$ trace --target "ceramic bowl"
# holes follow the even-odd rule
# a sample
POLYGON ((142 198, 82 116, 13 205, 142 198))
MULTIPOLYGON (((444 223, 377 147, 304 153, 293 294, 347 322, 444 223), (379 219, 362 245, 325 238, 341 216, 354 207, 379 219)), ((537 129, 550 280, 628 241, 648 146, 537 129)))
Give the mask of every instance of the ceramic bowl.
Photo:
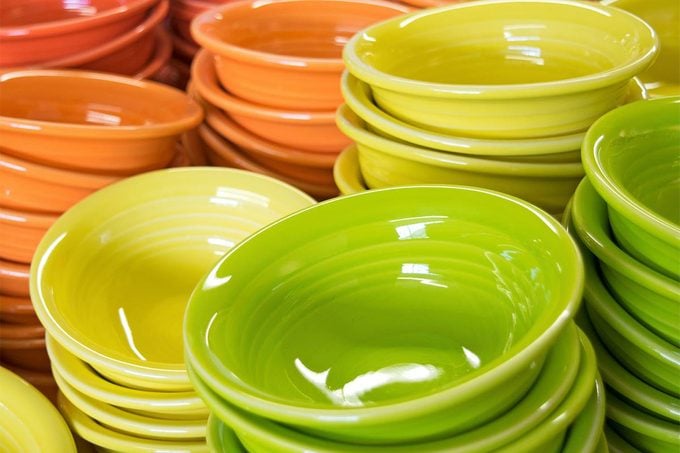
POLYGON ((557 0, 540 1, 493 0, 464 3, 418 12, 406 18, 395 18, 370 27, 350 40, 344 49, 344 59, 349 71, 372 87, 374 100, 381 109, 406 122, 422 128, 458 136, 493 138, 528 138, 566 135, 585 130, 600 116, 623 102, 628 81, 651 65, 658 49, 658 39, 653 29, 639 18, 622 10, 588 3, 557 0), (451 71, 452 67, 465 69, 451 71))
POLYGON ((175 89, 152 82, 145 82, 112 75, 77 71, 33 70, 0 75, 0 130, 3 135, 3 149, 6 154, 55 167, 115 174, 130 174, 166 166, 173 157, 175 142, 181 133, 196 126, 202 119, 202 109, 185 94, 175 89))
POLYGON ((195 56, 201 48, 194 43, 186 40, 181 37, 176 35, 172 35, 172 39, 173 49, 177 56, 186 62, 190 64, 195 56))
POLYGON ((45 348, 45 338, 24 338, 22 339, 3 339, 0 343, 0 362, 15 366, 21 368, 40 371, 49 371, 49 360, 45 348))
POLYGON ((9 451, 58 451, 66 453, 76 452, 74 440, 63 418, 50 402, 36 389, 15 374, 0 366, 0 383, 3 390, 0 395, 0 404, 3 409, 0 413, 0 444, 9 451))
POLYGON ((50 400, 54 404, 56 404, 56 397, 58 390, 58 388, 50 371, 42 371, 26 369, 17 367, 4 363, 0 364, 0 365, 23 379, 50 400))
POLYGON ((680 97, 671 97, 629 104, 609 113, 596 122, 586 135, 583 145, 582 159, 588 176, 596 190, 609 206, 609 219, 615 239, 626 251, 649 266, 675 279, 680 280, 680 261, 677 256, 680 250, 680 193, 677 189, 677 168, 680 163, 680 130, 677 126, 680 115, 680 97))
POLYGON ((35 250, 43 236, 50 226, 56 221, 59 216, 58 214, 45 213, 38 213, 8 209, 0 207, 0 237, 5 238, 0 245, 0 258, 20 263, 30 264, 35 250))
POLYGON ((46 344, 51 363, 52 369, 61 376, 65 382, 83 394, 98 401, 124 409, 128 411, 159 418, 192 419, 205 420, 208 414, 206 407, 198 395, 194 391, 178 392, 161 392, 140 390, 119 385, 103 378, 90 366, 72 354, 48 336, 46 340, 46 344))
POLYGON ((41 324, 13 324, 2 322, 0 322, 0 346, 4 340, 18 340, 40 338, 44 337, 45 331, 41 324))
POLYGON ((659 36, 660 44, 660 50, 658 56, 653 65, 639 76, 645 83, 653 97, 670 92, 680 95, 680 31, 677 26, 680 21, 680 4, 672 0, 656 0, 652 1, 638 0, 603 0, 602 3, 626 10, 640 17, 652 26, 659 36))
POLYGON ((251 133, 276 144, 305 151, 318 152, 337 153, 349 144, 349 140, 335 127, 335 110, 315 112, 309 111, 284 110, 265 106, 241 99, 223 90, 218 83, 212 55, 202 50, 194 60, 192 67, 192 83, 199 95, 206 101, 224 111, 237 123, 251 133))
POLYGON ((554 214, 561 214, 579 182, 583 177, 584 171, 580 163, 569 163, 557 164, 510 162, 478 158, 445 152, 440 152, 392 140, 370 131, 362 120, 345 105, 338 110, 337 122, 341 130, 357 143, 361 172, 368 187, 379 188, 402 185, 421 184, 458 184, 482 187, 507 193, 524 199, 554 214))
POLYGON ((258 415, 336 440, 369 443, 412 441, 448 435, 482 424, 516 403, 534 381, 540 363, 580 301, 582 279, 580 259, 573 241, 551 217, 526 203, 499 193, 473 188, 424 186, 373 191, 334 199, 297 213, 258 232, 222 259, 192 294, 185 318, 185 342, 189 360, 199 376, 228 402, 258 415), (529 268, 540 269, 537 280, 527 287, 529 268), (246 264, 258 255, 258 270, 246 264), (515 304, 520 299, 527 310, 519 313, 515 304), (372 374, 384 376, 379 383, 368 380, 372 374), (238 340, 228 333, 238 323, 238 340), (227 335, 216 340, 217 330, 227 335), (285 235, 286 243, 273 239, 285 235), (501 395, 493 389, 504 387, 501 395), (485 314, 495 312, 493 320, 485 314))
POLYGON ((29 296, 29 287, 30 265, 4 260, 0 258, 0 295, 9 296, 26 300, 29 296))
POLYGON ((158 0, 95 0, 82 3, 55 2, 46 0, 25 1, 21 0, 9 0, 4 2, 1 15, 0 40, 3 50, 0 60, 0 67, 22 66, 65 57, 107 42, 132 28, 142 19, 144 14, 158 0))
POLYGON ((680 348, 680 332, 678 328, 680 321, 680 283, 649 268, 621 250, 612 237, 610 230, 606 205, 588 180, 584 180, 578 187, 574 196, 573 218, 575 231, 584 244, 599 260, 599 268, 603 282, 605 282, 610 293, 626 310, 648 329, 680 348))
POLYGON ((61 213, 81 199, 93 192, 120 179, 119 177, 59 169, 35 163, 5 154, 0 149, 0 206, 9 209, 56 213, 61 213))
POLYGON ((204 440, 164 440, 134 436, 114 430, 100 424, 80 410, 60 393, 58 397, 58 406, 72 431, 86 441, 96 446, 98 451, 116 452, 127 451, 144 451, 185 452, 190 451, 200 453, 205 453, 209 452, 204 440))
POLYGON ((610 453, 626 453, 639 451, 627 441, 620 436, 616 431, 607 424, 605 427, 605 433, 610 453))
MULTIPOLYGON (((170 64, 172 56, 172 39, 169 33, 163 26, 158 26, 155 31, 154 50, 153 54, 140 71, 133 75, 133 78, 140 80, 143 79, 150 79, 179 89, 184 91, 184 85, 180 83, 175 83, 177 80, 169 78, 173 76, 164 71, 170 64)), ((178 79, 185 76, 177 74, 178 79)))
POLYGON ((614 392, 609 392, 607 396, 607 415, 614 429, 633 446, 642 451, 650 451, 667 452, 680 450, 680 431, 678 431, 677 424, 658 419, 626 403, 614 392))
POLYGON ((66 382, 57 372, 53 370, 55 380, 59 387, 60 392, 78 409, 102 425, 130 435, 167 440, 177 440, 204 439, 206 432, 206 420, 178 420, 157 418, 133 413, 99 401, 80 392, 66 382))
POLYGON ((0 322, 14 324, 38 324, 39 322, 35 314, 29 297, 27 298, 8 296, 0 294, 0 322))
POLYGON ((605 423, 605 417, 606 407, 605 403, 606 395, 605 386, 602 379, 598 376, 595 382, 595 389, 585 406, 572 422, 568 429, 564 444, 559 446, 558 449, 561 453, 581 453, 585 452, 600 453, 609 453, 603 431, 605 423))
POLYGON ((92 366, 105 377, 128 386, 157 390, 187 390, 191 388, 184 367, 181 328, 184 310, 188 296, 200 278, 226 250, 259 228, 284 215, 313 203, 311 198, 291 186, 267 177, 232 169, 202 168, 187 168, 156 171, 124 180, 97 192, 73 207, 56 222, 40 244, 32 268, 31 293, 36 313, 50 334, 69 351, 92 366))
POLYGON ((332 110, 342 103, 338 80, 344 67, 342 59, 342 47, 353 35, 371 24, 406 13, 410 9, 397 3, 374 0, 290 0, 285 2, 268 1, 256 2, 233 2, 203 13, 192 22, 191 32, 195 40, 215 57, 215 66, 220 82, 229 92, 249 102, 288 110, 332 110))
POLYGON ((207 431, 207 442, 208 446, 212 452, 221 453, 247 453, 247 451, 231 428, 224 424, 218 417, 211 415, 208 420, 207 431))
POLYGON ((353 144, 344 150, 337 158, 333 170, 334 180, 342 195, 346 195, 364 191, 368 189, 363 179, 359 165, 357 146, 353 144))

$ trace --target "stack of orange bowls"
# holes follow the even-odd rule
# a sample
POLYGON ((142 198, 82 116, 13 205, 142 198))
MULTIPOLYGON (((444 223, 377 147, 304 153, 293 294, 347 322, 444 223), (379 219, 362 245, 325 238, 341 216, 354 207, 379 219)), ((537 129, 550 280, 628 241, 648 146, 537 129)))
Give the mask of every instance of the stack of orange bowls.
POLYGON ((176 150, 177 137, 184 131, 197 125, 203 119, 200 107, 183 93, 153 82, 143 82, 117 76, 78 71, 31 70, 5 74, 0 77, 0 205, 0 334, 0 359, 4 364, 53 398, 56 388, 49 372, 50 366, 45 349, 44 331, 34 314, 29 295, 29 270, 34 251, 45 232, 60 215, 72 205, 92 192, 128 175, 166 166, 178 161, 176 150))
POLYGON ((172 52, 171 36, 161 25, 169 10, 168 0, 93 0, 85 2, 56 2, 45 0, 26 2, 22 0, 4 0, 0 11, 0 71, 5 72, 14 68, 76 68, 115 73, 140 79, 151 78, 157 75, 168 65, 172 52))
POLYGON ((219 5, 227 2, 230 0, 172 0, 170 7, 170 27, 172 35, 173 49, 176 57, 186 63, 190 64, 199 50, 199 46, 194 40, 190 33, 191 22, 194 18, 202 13, 219 5))
POLYGON ((293 0, 284 2, 259 2, 247 1, 230 3, 203 13, 192 22, 191 34, 203 48, 195 58, 192 67, 192 88, 206 106, 206 122, 198 131, 205 145, 210 162, 216 165, 233 166, 271 175, 283 180, 320 199, 332 197, 339 193, 332 176, 333 161, 350 142, 335 126, 335 111, 342 102, 340 79, 344 66, 341 56, 343 47, 353 34, 373 23, 406 13, 408 8, 394 3, 368 0, 293 0))

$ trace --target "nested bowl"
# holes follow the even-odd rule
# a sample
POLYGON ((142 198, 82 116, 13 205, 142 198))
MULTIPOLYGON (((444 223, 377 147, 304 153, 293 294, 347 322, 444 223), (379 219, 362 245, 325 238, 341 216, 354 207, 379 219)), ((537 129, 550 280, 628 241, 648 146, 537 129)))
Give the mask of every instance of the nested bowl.
POLYGON ((630 104, 610 112, 597 121, 587 132, 582 151, 582 160, 590 181, 609 207, 609 220, 614 236, 623 249, 642 262, 676 280, 680 280, 680 196, 677 173, 680 162, 680 130, 677 125, 680 114, 680 97, 668 97, 630 104))
POLYGON ((3 149, 6 154, 46 165, 75 170, 124 175, 165 167, 172 160, 176 140, 183 132, 196 126, 202 119, 202 109, 183 92, 160 84, 100 73, 65 70, 33 70, 14 72, 0 75, 0 130, 3 136, 3 149))
POLYGON ((406 18, 395 18, 375 25, 354 36, 345 46, 344 57, 348 70, 358 78, 371 85, 375 101, 381 109, 406 122, 427 129, 459 136, 490 138, 529 138, 565 135, 585 130, 602 114, 623 103, 628 81, 651 65, 658 50, 658 38, 653 29, 639 18, 623 10, 585 2, 518 0, 494 0, 462 3, 415 13, 406 18))
POLYGON ((72 208, 59 219, 42 240, 32 266, 31 295, 37 315, 50 335, 70 352, 86 362, 107 378, 123 385, 152 390, 188 390, 192 387, 185 372, 181 327, 185 306, 189 295, 200 278, 226 250, 256 230, 284 215, 311 204, 311 198, 294 188, 271 178, 231 169, 194 167, 153 172, 124 180, 95 193, 72 208))
POLYGON ((44 337, 36 338, 2 339, 0 347, 0 363, 4 363, 28 370, 49 371, 50 367, 49 358, 45 349, 45 341, 44 337))
POLYGON ((334 180, 341 194, 346 195, 360 192, 368 190, 361 174, 359 163, 357 147, 353 144, 341 152, 337 158, 333 168, 333 172, 334 180))
POLYGON ((612 296, 633 316, 648 329, 680 348, 680 332, 678 328, 680 321, 680 283, 648 267, 623 251, 615 241, 610 229, 606 205, 588 180, 584 180, 577 189, 573 201, 573 214, 574 230, 585 245, 598 258, 598 266, 602 279, 612 296))
POLYGON ((345 105, 338 110, 337 123, 341 130, 357 144, 361 172, 368 188, 380 188, 403 185, 422 184, 459 184, 482 187, 507 193, 526 200, 554 214, 558 214, 562 212, 584 174, 583 166, 578 162, 570 163, 535 163, 513 162, 488 158, 484 159, 423 148, 387 138, 371 131, 365 123, 345 105))
POLYGON ((44 234, 58 218, 60 214, 50 213, 39 213, 23 210, 8 209, 0 206, 0 236, 3 240, 0 244, 0 258, 6 260, 24 264, 30 264, 35 251, 44 234))
POLYGON ((579 253, 569 235, 547 214, 520 200, 491 191, 466 187, 424 186, 373 191, 329 200, 317 208, 301 211, 256 233, 221 260, 195 290, 188 307, 184 327, 187 356, 198 377, 224 399, 242 409, 313 434, 345 442, 396 443, 443 437, 483 424, 517 403, 535 380, 545 356, 579 304, 583 277, 579 253))
MULTIPOLYGON (((0 293, 0 322, 14 324, 38 324, 39 322, 35 314, 29 297, 17 297, 0 293)), ((27 274, 29 268, 27 264, 26 269, 27 274)), ((26 280, 26 286, 28 286, 28 277, 26 280)), ((3 292, 5 289, 3 286, 2 288, 3 292)))
POLYGON ((253 103, 291 110, 315 110, 326 111, 334 109, 342 102, 339 86, 340 75, 343 69, 342 50, 345 43, 356 33, 372 24, 408 12, 408 7, 388 1, 344 0, 292 0, 284 2, 233 2, 203 13, 192 22, 191 32, 197 42, 215 56, 215 66, 221 84, 234 95, 253 103))

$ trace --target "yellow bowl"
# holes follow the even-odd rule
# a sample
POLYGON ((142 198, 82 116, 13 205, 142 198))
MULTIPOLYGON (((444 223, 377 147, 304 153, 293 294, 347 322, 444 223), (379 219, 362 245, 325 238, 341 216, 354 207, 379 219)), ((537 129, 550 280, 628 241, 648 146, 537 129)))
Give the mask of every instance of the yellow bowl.
POLYGON ((192 388, 183 362, 182 322, 186 302, 195 285, 220 257, 235 244, 263 226, 283 216, 314 203, 309 196, 291 186, 268 177, 238 170, 195 167, 157 171, 130 178, 107 187, 77 204, 57 221, 41 241, 33 262, 31 280, 31 295, 36 313, 50 335, 70 352, 89 364, 108 379, 130 387, 157 390, 188 390, 192 388))
POLYGON ((209 412, 202 400, 194 391, 178 392, 160 392, 148 391, 121 386, 102 377, 94 369, 59 345, 49 334, 46 338, 46 345, 54 374, 59 374, 65 382, 83 394, 98 401, 139 413, 160 418, 187 419, 207 419, 209 412))
POLYGON ((660 44, 660 50, 657 58, 653 65, 640 75, 640 79, 644 82, 652 97, 680 95, 680 3, 676 0, 602 0, 602 4, 614 6, 633 13, 644 20, 653 27, 659 36, 660 44))
POLYGON ((116 431, 101 425, 76 407, 60 393, 57 401, 59 409, 68 423, 72 431, 86 441, 96 446, 98 451, 113 452, 132 452, 149 451, 177 452, 207 453, 209 450, 204 440, 163 440, 134 436, 116 431))
POLYGON ((21 378, 3 367, 0 367, 0 431, 0 446, 3 452, 11 453, 32 452, 61 452, 65 453, 76 452, 74 440, 63 418, 45 396, 21 378))
POLYGON ((580 163, 533 163, 511 162, 476 158, 445 152, 441 152, 397 142, 373 133, 367 129, 365 123, 345 105, 338 110, 338 127, 357 143, 361 172, 369 188, 376 188, 405 185, 432 184, 452 184, 482 187, 510 194, 531 202, 552 214, 560 214, 585 173, 580 163))
POLYGON ((354 36, 344 48, 345 63, 351 73, 372 86, 375 101, 384 111, 401 120, 428 130, 460 136, 491 138, 528 138, 564 135, 584 131, 600 116, 623 102, 628 81, 651 65, 658 49, 658 39, 653 29, 639 18, 623 10, 590 3, 561 0, 492 0, 457 4, 423 11, 377 24, 354 36))
POLYGON ((363 178, 359 165, 357 145, 353 144, 343 150, 336 160, 333 169, 334 180, 342 195, 347 195, 368 190, 363 178))

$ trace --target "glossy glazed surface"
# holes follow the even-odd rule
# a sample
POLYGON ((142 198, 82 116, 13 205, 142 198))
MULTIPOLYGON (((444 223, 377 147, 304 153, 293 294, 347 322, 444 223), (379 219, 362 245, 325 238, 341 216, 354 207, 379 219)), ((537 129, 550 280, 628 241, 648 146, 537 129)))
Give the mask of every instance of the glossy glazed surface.
POLYGON ((113 380, 130 386, 162 390, 185 390, 191 388, 183 365, 182 319, 188 297, 195 285, 225 251, 257 229, 289 213, 313 203, 308 196, 286 184, 263 176, 237 170, 196 167, 158 171, 127 179, 93 194, 63 215, 41 242, 32 270, 32 295, 37 315, 53 337, 68 350, 113 380))
POLYGON ((171 34, 162 26, 155 28, 154 39, 154 49, 153 54, 149 60, 145 62, 144 66, 135 74, 132 77, 139 80, 144 79, 150 79, 179 89, 184 90, 185 84, 179 82, 185 77, 188 72, 188 68, 179 69, 171 64, 172 53, 173 51, 171 34), (186 73, 181 76, 182 69, 186 69, 186 73), (176 74, 175 70, 179 71, 176 74))
POLYGON ((25 299, 29 297, 29 283, 30 269, 29 265, 0 259, 0 294, 25 299))
POLYGON ((4 152, 25 159, 57 167, 117 174, 127 174, 163 167, 172 159, 176 139, 183 132, 196 126, 202 120, 202 112, 199 106, 185 94, 172 88, 151 82, 144 82, 106 74, 75 71, 35 70, 0 75, 0 130, 3 135, 4 152))
POLYGON ((344 52, 345 62, 350 72, 372 86, 375 101, 383 110, 404 121, 432 131, 444 132, 459 136, 497 138, 526 138, 562 135, 583 131, 600 116, 623 102, 627 81, 650 66, 658 48, 658 37, 646 23, 625 11, 584 2, 516 0, 495 0, 457 4, 416 13, 406 18, 393 19, 368 28, 349 41, 344 52), (451 66, 464 69, 451 71, 451 66))
POLYGON ((267 1, 251 2, 233 2, 200 15, 192 23, 192 35, 199 44, 215 55, 215 65, 221 84, 236 96, 251 102, 290 110, 332 110, 342 102, 339 86, 340 75, 344 67, 341 57, 344 44, 356 33, 372 24, 407 12, 408 8, 392 2, 357 0, 291 0, 284 2, 267 1))
POLYGON ((42 338, 44 335, 44 328, 39 324, 13 324, 2 322, 0 322, 0 345, 3 340, 18 340, 25 339, 42 338))
POLYGON ((561 213, 585 172, 580 163, 547 164, 512 162, 484 159, 444 152, 440 152, 391 140, 370 131, 364 122, 345 105, 338 110, 337 123, 341 130, 357 143, 361 172, 368 187, 375 188, 417 184, 461 184, 486 188, 501 191, 526 200, 552 213, 561 213))
POLYGON ((585 179, 579 186, 574 196, 573 219, 576 233, 590 251, 596 255, 599 261, 598 265, 601 275, 611 294, 625 309, 647 328, 676 346, 680 347, 680 284, 672 279, 649 268, 621 250, 615 241, 610 229, 606 204, 599 196, 589 181, 585 179))
POLYGON ((208 420, 207 431, 207 442, 210 449, 216 453, 248 453, 232 429, 223 423, 218 417, 211 415, 208 420))
POLYGON ((257 233, 227 255, 193 293, 185 321, 186 348, 199 376, 227 400, 260 415, 344 439, 396 441, 407 438, 416 439, 472 427, 513 404, 526 389, 531 362, 544 356, 578 302, 582 281, 580 262, 573 242, 550 217, 516 200, 478 189, 455 187, 419 187, 372 191, 327 201, 317 208, 304 210, 257 233), (504 385, 504 397, 490 402, 483 393, 504 385), (465 407, 454 420, 440 415, 450 407, 465 407), (272 264, 265 268, 249 266, 253 256, 272 264), (239 325, 239 339, 230 337, 234 325, 239 325), (283 243, 274 238, 292 238, 283 243), (324 354, 317 354, 322 343, 324 354))
POLYGON ((192 83, 200 96, 211 104, 225 111, 239 125, 253 134, 277 144, 306 151, 337 153, 349 144, 349 140, 336 128, 334 120, 335 116, 334 110, 322 111, 299 111, 291 109, 284 110, 264 106, 240 99, 223 90, 218 83, 212 55, 203 50, 196 56, 192 65, 192 83))
POLYGON ((3 240, 0 244, 0 258, 18 263, 30 264, 36 248, 47 230, 58 218, 59 214, 41 213, 34 213, 29 211, 8 209, 0 207, 0 236, 3 240))
MULTIPOLYGON (((0 293, 0 322, 3 322, 17 324, 40 324, 34 313, 30 298, 9 296, 0 293)), ((28 278, 26 281, 26 285, 28 285, 28 278)), ((26 271, 28 274, 28 265, 26 271)), ((0 286, 3 290, 5 289, 1 286, 0 286)))
POLYGON ((671 97, 630 104, 613 111, 599 119, 588 132, 584 141, 582 157, 586 171, 594 187, 609 206, 609 218, 614 235, 621 246, 637 259, 675 279, 680 279, 680 191, 680 180, 677 169, 680 164, 680 130, 677 125, 680 118, 680 97, 671 97))
POLYGON ((336 159, 333 170, 334 180, 342 195, 347 195, 368 190, 368 188, 363 180, 359 166, 357 146, 353 144, 344 150, 336 159))
POLYGON ((5 368, 0 367, 0 385, 3 389, 0 393, 0 444, 10 452, 43 451, 58 451, 66 453, 76 452, 75 444, 66 424, 60 414, 45 397, 25 381, 5 368))

